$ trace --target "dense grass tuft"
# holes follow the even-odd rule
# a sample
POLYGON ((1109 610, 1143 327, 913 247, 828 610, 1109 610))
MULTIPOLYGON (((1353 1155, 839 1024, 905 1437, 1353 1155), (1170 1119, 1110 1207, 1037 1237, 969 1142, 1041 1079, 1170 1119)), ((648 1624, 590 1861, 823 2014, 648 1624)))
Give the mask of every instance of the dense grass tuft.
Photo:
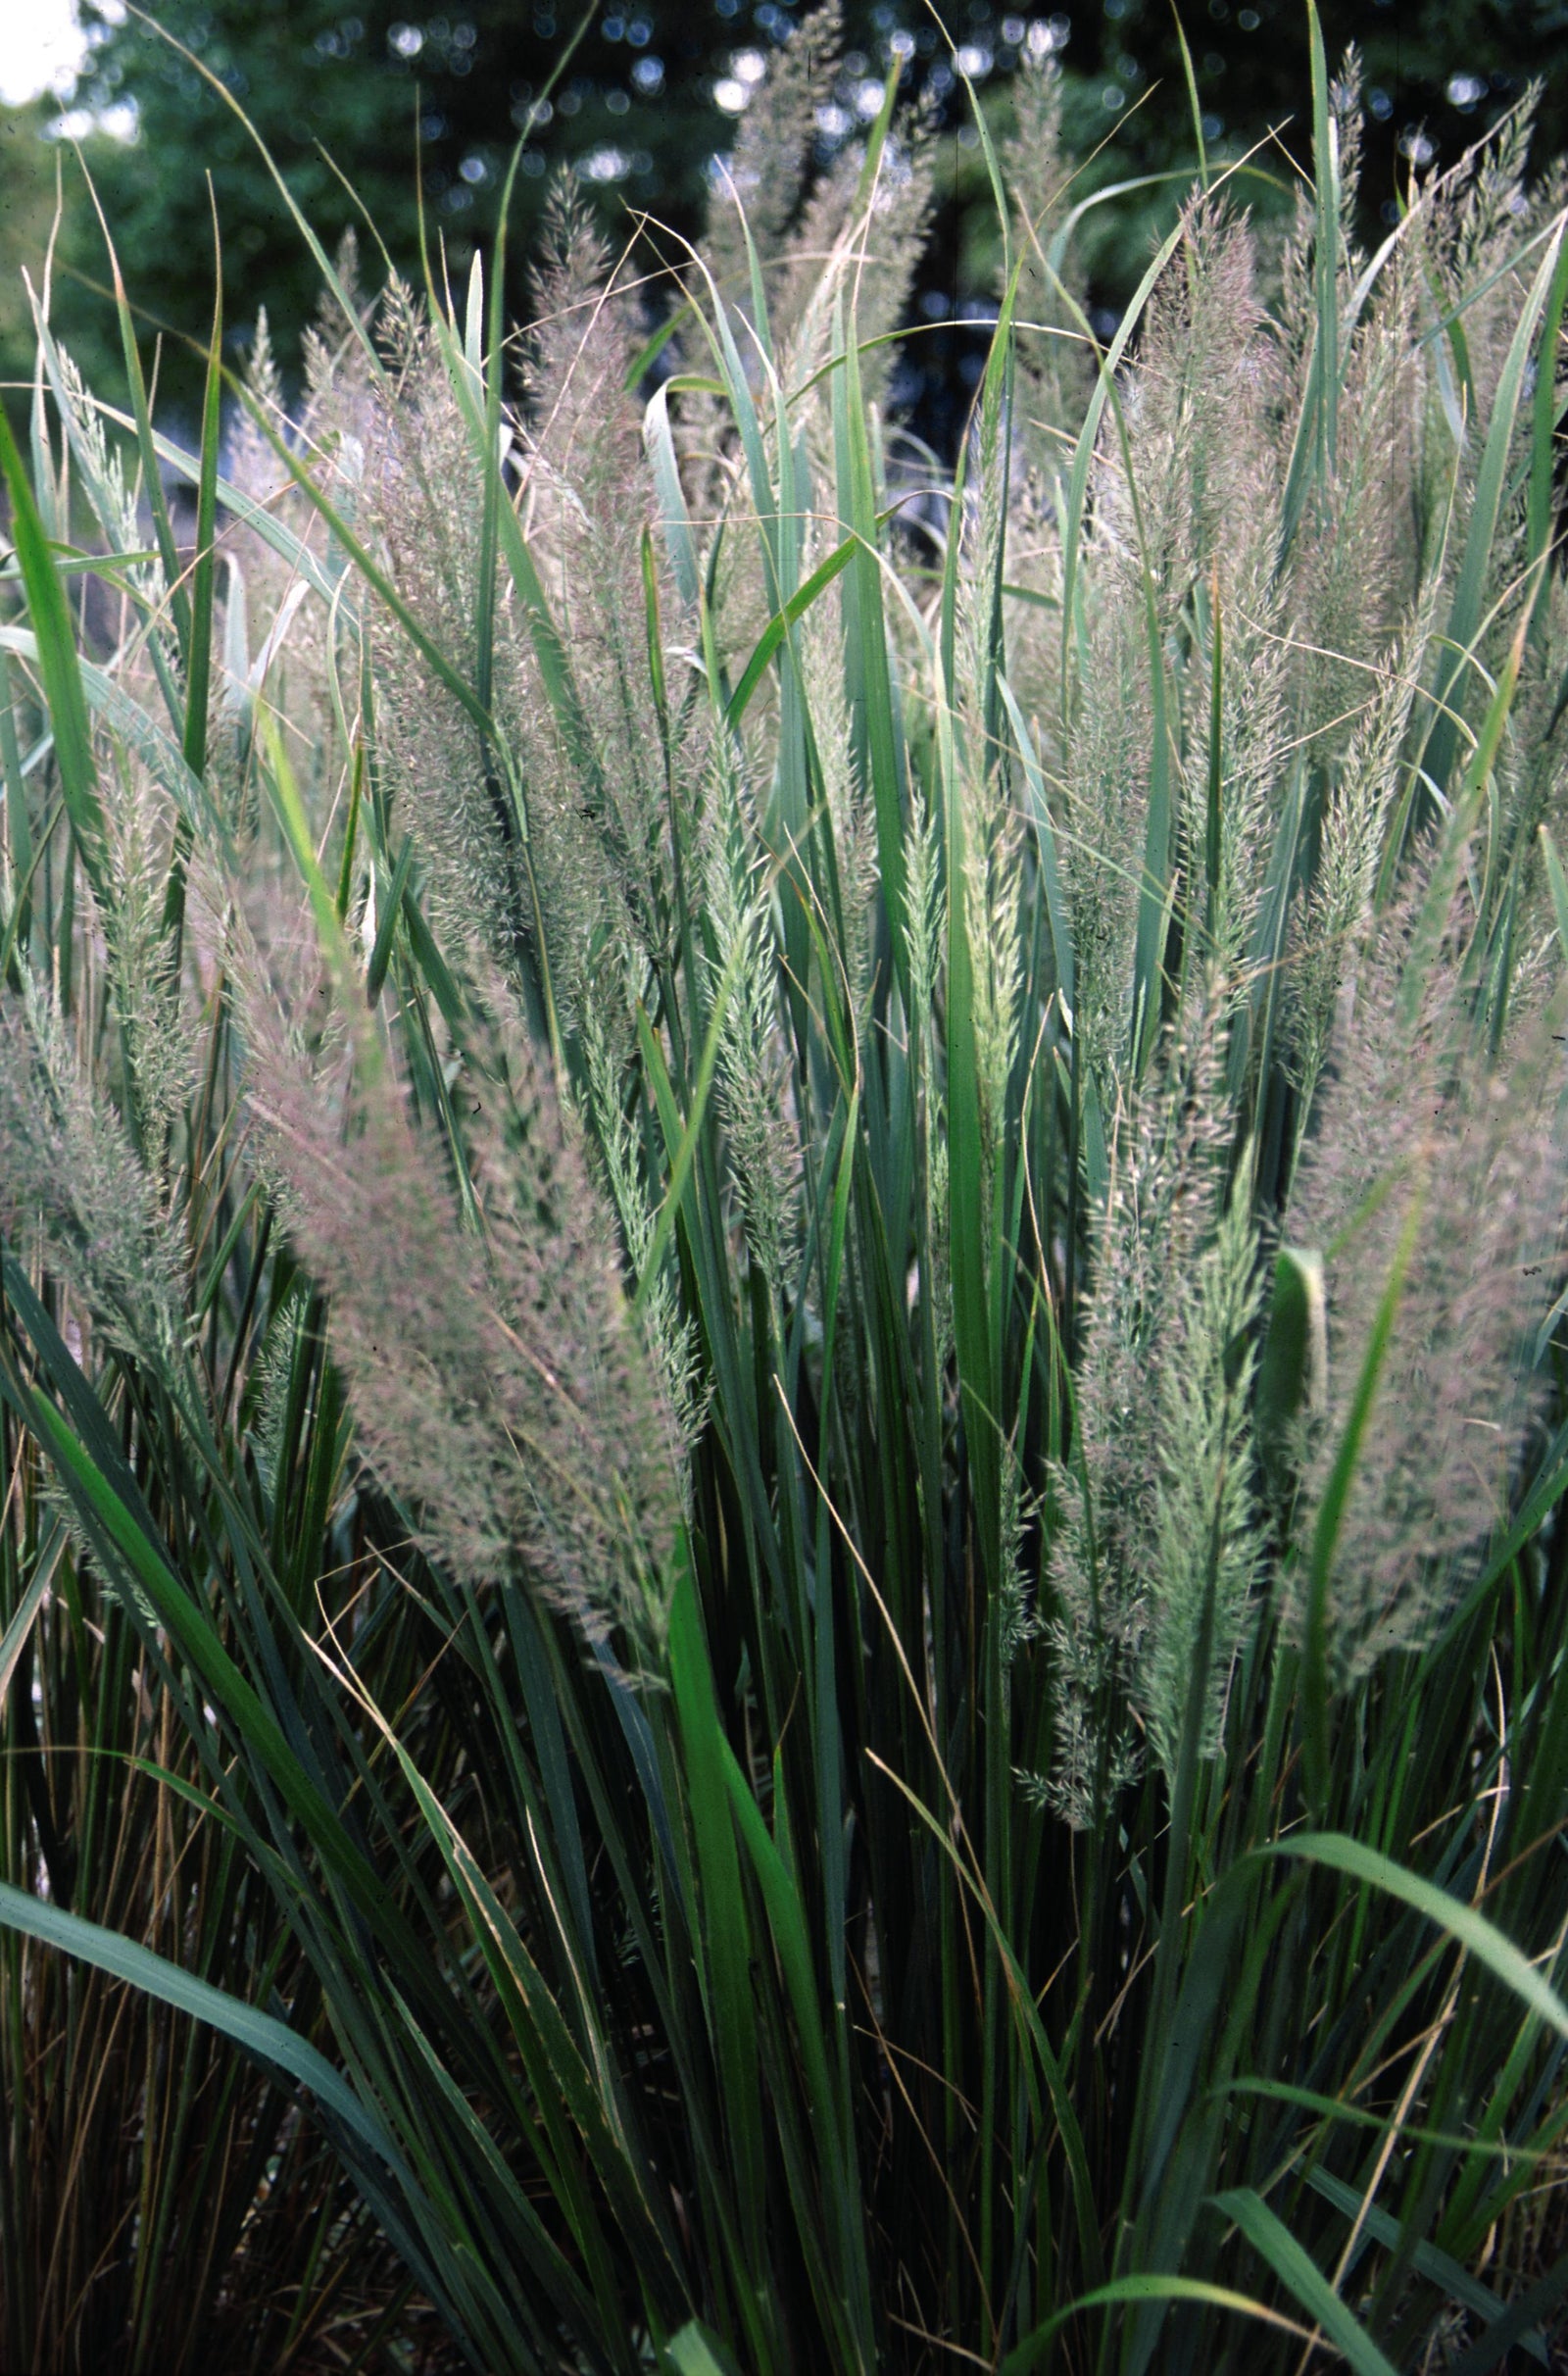
POLYGON ((1254 229, 1246 173, 1203 170, 1107 351, 1083 320, 1049 63, 995 167, 1006 260, 991 357, 955 473, 889 420, 886 365, 929 198, 923 135, 887 101, 861 151, 806 188, 815 83, 788 47, 654 348, 642 300, 562 196, 520 362, 487 283, 366 294, 340 256, 291 416, 260 340, 222 456, 219 322, 199 454, 153 433, 128 310, 129 416, 85 392, 40 312, 30 466, 9 444, 0 892, 0 1587, 5 1883, 0 1893, 0 2359, 6 2367, 405 2366, 423 2301, 461 2362, 488 2371, 1097 2371, 1481 2370, 1540 2362, 1563 2292, 1568 1813, 1564 1159, 1568 596, 1558 546, 1568 256, 1557 179, 1525 183, 1526 110, 1409 202, 1375 257, 1349 244, 1358 108, 1311 27, 1316 183, 1254 229), (176 546, 160 474, 194 486, 196 549, 176 546))

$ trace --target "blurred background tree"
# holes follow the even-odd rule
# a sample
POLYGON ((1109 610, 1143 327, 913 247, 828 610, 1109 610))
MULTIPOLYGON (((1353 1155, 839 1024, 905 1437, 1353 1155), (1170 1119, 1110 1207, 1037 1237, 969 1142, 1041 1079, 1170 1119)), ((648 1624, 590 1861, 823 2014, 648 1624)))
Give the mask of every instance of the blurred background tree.
MULTIPOLYGON (((556 166, 568 167, 595 195, 611 236, 633 239, 645 214, 666 229, 640 237, 649 263, 696 227, 714 157, 725 149, 772 46, 788 37, 805 0, 603 0, 548 100, 541 96, 581 18, 573 0, 449 0, 440 14, 408 13, 410 0, 153 0, 145 17, 113 0, 81 0, 91 47, 70 103, 0 117, 0 216, 11 260, 42 251, 54 179, 47 135, 83 138, 133 299, 149 327, 167 327, 161 386, 173 413, 191 408, 197 368, 185 343, 204 338, 211 309, 212 234, 205 172, 211 172, 222 230, 230 342, 240 348, 265 304, 286 375, 316 302, 316 270, 225 91, 257 124, 304 210, 329 243, 361 220, 356 193, 405 272, 417 275, 416 154, 429 223, 456 280, 490 228, 510 152, 526 132, 514 221, 519 261, 510 301, 524 310, 527 234, 556 166), (218 91, 162 34, 182 43, 222 87, 218 91)), ((926 92, 944 128, 939 207, 921 306, 931 320, 984 291, 993 253, 984 172, 953 52, 990 110, 1005 111, 1009 76, 1026 46, 1054 49, 1065 67, 1069 139, 1081 155, 1107 139, 1085 186, 1192 164, 1195 140, 1169 0, 1112 0, 1040 17, 1011 13, 1006 0, 950 0, 942 24, 916 0, 847 0, 838 89, 819 119, 825 148, 855 139, 894 51, 906 56, 906 87, 926 92)), ((1321 0, 1330 56, 1360 44, 1369 113, 1362 209, 1372 237, 1410 165, 1450 161, 1538 76, 1546 84, 1535 153, 1538 166, 1568 139, 1568 0, 1321 0)), ((1182 11, 1206 140, 1215 155, 1238 155, 1273 125, 1301 154, 1307 43, 1301 0, 1185 0, 1182 11)), ((1095 304, 1110 314, 1132 286, 1173 199, 1164 186, 1097 211, 1085 254, 1095 304)), ((103 280, 102 246, 71 158, 56 311, 69 341, 103 354, 103 326, 81 278, 103 280)), ((27 366, 26 324, 13 269, 0 291, 0 365, 9 378, 27 366)), ((962 375, 963 340, 923 340, 918 377, 931 392, 962 375)))

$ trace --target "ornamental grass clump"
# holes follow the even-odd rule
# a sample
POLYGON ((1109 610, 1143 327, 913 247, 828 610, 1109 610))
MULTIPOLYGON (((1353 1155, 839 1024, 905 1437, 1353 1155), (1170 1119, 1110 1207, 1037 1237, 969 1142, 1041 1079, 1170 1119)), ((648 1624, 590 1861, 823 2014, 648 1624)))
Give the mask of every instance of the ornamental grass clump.
POLYGON ((260 329, 225 430, 220 309, 197 451, 154 429, 126 304, 127 412, 83 387, 39 297, 30 459, 0 437, 13 516, 0 639, 0 2364, 141 2369, 351 2365, 780 2376, 800 2370, 1406 2371, 1544 2364, 1568 2279, 1561 2184, 1568 2146, 1568 1585, 1563 1577, 1568 597, 1560 550, 1568 246, 1557 177, 1526 178, 1528 100, 1455 168, 1415 178, 1375 255, 1354 244, 1357 91, 1309 27, 1312 179, 1274 151, 1172 183, 1172 222, 1109 345, 1092 335, 1074 255, 1084 218, 1050 58, 1021 67, 1016 136, 980 124, 1003 232, 995 340, 951 470, 889 416, 887 358, 930 205, 931 130, 886 100, 857 144, 822 162, 815 123, 838 33, 823 15, 782 45, 661 319, 564 185, 519 347, 501 318, 504 254, 419 291, 330 258, 304 389, 285 399, 260 329), (194 489, 195 544, 175 544, 165 473, 194 489))

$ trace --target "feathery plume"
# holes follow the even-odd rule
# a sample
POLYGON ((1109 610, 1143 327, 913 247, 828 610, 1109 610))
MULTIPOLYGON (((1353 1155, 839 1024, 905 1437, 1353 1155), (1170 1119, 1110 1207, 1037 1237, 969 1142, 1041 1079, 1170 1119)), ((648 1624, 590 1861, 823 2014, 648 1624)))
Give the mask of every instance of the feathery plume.
POLYGON ((683 1315, 669 1254, 650 1285, 644 1281, 657 1234, 657 1213, 649 1194, 635 1135, 627 1115, 618 1074, 599 1009, 589 1005, 584 1014, 584 1042, 588 1067, 589 1104, 605 1177, 618 1220, 630 1273, 641 1285, 643 1334, 660 1378, 674 1429, 681 1471, 705 1424, 709 1397, 702 1371, 701 1348, 695 1320, 683 1315))
POLYGON ((408 1506, 430 1552, 475 1584, 529 1578, 597 1641, 623 1640, 637 1661, 657 1655, 665 1615, 661 1575, 682 1509, 668 1427, 620 1285, 611 1230, 570 1117, 520 1027, 505 1019, 462 1051, 455 1083, 472 1221, 466 1221, 456 1193, 366 1024, 355 1025, 353 1067, 311 1072, 288 1057, 265 1017, 253 1039, 249 1107, 265 1137, 268 1164, 287 1181, 291 1226, 302 1254, 331 1297, 331 1343, 347 1377, 360 1436, 371 1462, 408 1506))
POLYGON ((1263 1534, 1252 1493, 1250 1403, 1256 1362, 1254 1336, 1260 1297, 1257 1232, 1249 1209, 1247 1165, 1209 1243, 1173 1282, 1169 1344, 1161 1348, 1159 1457, 1149 1635, 1135 1689, 1155 1756, 1173 1782, 1180 1758, 1196 1663, 1207 1654, 1197 1754, 1209 1758, 1218 1753, 1229 1678, 1253 1617, 1263 1534))
POLYGON ((767 57, 767 70, 743 118, 731 154, 715 168, 702 248, 710 272, 727 302, 745 308, 751 288, 746 231, 764 266, 781 253, 798 212, 817 135, 817 111, 830 100, 842 43, 842 13, 838 0, 826 0, 792 28, 789 37, 767 57))
POLYGON ((1332 1039, 1336 1006, 1371 917, 1372 900, 1389 816, 1401 776, 1400 758, 1418 688, 1421 656, 1431 636, 1437 582, 1390 649, 1378 672, 1375 689, 1329 789, 1323 819, 1319 863, 1306 901, 1294 917, 1289 968, 1292 997, 1288 1024, 1293 1072, 1301 1099, 1303 1127, 1332 1039))
POLYGON ((1205 1602, 1211 1600, 1211 1660, 1204 1711, 1203 1754, 1212 1754, 1226 1680, 1249 1622, 1252 1570, 1246 1405, 1250 1368, 1231 1323, 1246 1330, 1255 1310, 1254 1232, 1243 1193, 1226 1200, 1225 1157, 1235 1125, 1224 1102, 1217 1037, 1224 1005, 1216 996, 1199 1004, 1186 1037, 1166 1039, 1134 1110, 1123 1105, 1110 1135, 1111 1184, 1095 1231, 1094 1278, 1074 1378, 1074 1449, 1049 1479, 1056 1524, 1047 1543, 1044 1635, 1052 1654, 1054 1765, 1033 1785, 1042 1801, 1077 1829, 1090 1825, 1143 1765, 1136 1708, 1168 1766, 1176 1755, 1205 1602))
POLYGON ((9 1235, 38 1231, 52 1271, 77 1300, 106 1341, 147 1365, 167 1383, 175 1383, 183 1338, 182 1259, 178 1233, 115 1111, 83 1071, 64 1016, 29 974, 20 995, 0 996, 0 1225, 9 1235))
MULTIPOLYGON (((1500 1062, 1491 1064, 1476 1048, 1460 992, 1461 916, 1456 913, 1412 1011, 1405 971, 1409 910, 1387 921, 1363 967, 1291 1208, 1294 1237, 1324 1252, 1329 1346, 1327 1407, 1306 1447, 1296 1536, 1303 1558, 1363 1368, 1376 1315, 1407 1223, 1417 1230, 1340 1533, 1329 1587, 1331 1660, 1342 1684, 1365 1674, 1386 1652, 1421 1648, 1435 1636, 1501 1514, 1532 1405, 1533 1334, 1556 1288, 1563 1256, 1562 1067, 1545 1014, 1520 1022, 1500 1062)), ((1300 1623, 1301 1560, 1287 1580, 1287 1615, 1300 1623)))
POLYGON ((714 762, 714 829, 710 840, 706 906, 713 945, 709 973, 715 995, 728 977, 728 994, 719 1035, 717 1087, 748 1253, 775 1288, 781 1283, 790 1228, 794 1153, 784 1108, 790 1057, 779 1024, 772 871, 748 827, 736 763, 720 744, 714 762))

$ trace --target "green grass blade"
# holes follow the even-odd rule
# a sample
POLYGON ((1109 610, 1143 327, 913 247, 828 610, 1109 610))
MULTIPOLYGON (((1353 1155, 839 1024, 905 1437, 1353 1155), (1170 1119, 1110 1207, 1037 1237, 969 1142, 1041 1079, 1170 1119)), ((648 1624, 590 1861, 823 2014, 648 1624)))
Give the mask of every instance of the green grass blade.
POLYGON ((1568 291, 1568 244, 1558 232, 1554 270, 1544 302, 1534 398, 1526 531, 1526 566, 1543 569, 1532 602, 1532 629, 1539 639, 1544 628, 1544 593, 1546 556, 1553 534, 1552 489, 1556 458, 1556 434, 1559 419, 1554 371, 1544 367, 1545 359, 1558 355, 1568 291))
POLYGON ((0 417, 0 466, 12 506, 11 533, 25 589, 41 684, 53 736, 62 792, 84 867, 106 913, 113 912, 105 859, 105 831, 86 703, 70 614, 27 475, 7 421, 0 417))
POLYGON ((65 1529, 57 1523, 47 1544, 36 1555, 31 1578, 0 1640, 0 1705, 4 1701, 46 1594, 50 1588, 66 1543, 65 1529))
MULTIPOLYGON (((1460 2264, 1423 2240, 1413 2248, 1412 2266, 1442 2289, 1450 2301, 1477 2314, 1489 2326, 1495 2322, 1507 2306, 1496 2295, 1474 2278, 1460 2264)), ((1365 2203, 1360 2193, 1320 2166, 1307 2170, 1307 2185, 1388 2248, 1396 2249, 1402 2240, 1399 2223, 1377 2205, 1365 2203)), ((1549 2364, 1544 2341, 1539 2333, 1523 2338, 1523 2348, 1544 2366, 1549 2364)), ((1455 2139, 1456 2146, 1469 2145, 1469 2140, 1455 2139)))
POLYGON ((767 666, 787 638, 791 627, 808 611, 813 603, 856 558, 859 548, 858 537, 851 535, 830 554, 772 618, 757 643, 725 709, 725 721, 731 730, 738 728, 767 666))
POLYGON ((1560 221, 1521 310, 1499 376, 1478 474, 1463 554, 1433 687, 1435 713, 1424 755, 1425 769, 1440 790, 1446 791, 1457 749, 1458 727, 1450 712, 1460 697, 1467 659, 1481 633, 1504 496, 1508 462, 1541 319, 1555 288, 1564 243, 1564 225, 1560 221))
POLYGON ((284 2023, 242 2003, 136 1944, 66 1910, 0 1883, 0 1924, 93 1965, 224 2033, 244 2052, 305 2086, 371 2154, 395 2171, 416 2203, 418 2195, 389 2136, 325 2058, 284 2023))
POLYGON ((725 1748, 693 1582, 688 1569, 677 1580, 669 1615, 670 1678, 688 1778, 688 1811, 696 1846, 704 1916, 698 1961, 734 2161, 735 2213, 747 2242, 748 2262, 754 2275, 763 2268, 763 2116, 750 1968, 752 1949, 726 1780, 725 1748))
POLYGON ((1338 1870, 1401 1902, 1446 1932, 1559 2037, 1568 2038, 1568 2006, 1525 1955, 1475 1908, 1401 1866, 1368 1844, 1341 1834, 1306 1832, 1274 1843, 1259 1855, 1308 1860, 1338 1870))
POLYGON ((200 778, 205 773, 216 582, 216 520, 218 468, 220 440, 221 353, 223 315, 221 252, 218 242, 215 213, 215 299, 203 399, 194 561, 190 589, 190 630, 186 661, 187 685, 183 758, 193 776, 200 778))
POLYGON ((680 598, 693 611, 699 602, 700 582, 695 540, 679 471, 668 416, 669 384, 666 380, 654 394, 645 411, 644 437, 653 471, 661 516, 680 598))
POLYGON ((1232 2189, 1212 2199, 1214 2206, 1241 2231, 1281 2279, 1358 2376, 1397 2376, 1393 2364, 1379 2350, 1300 2244, 1253 2189, 1232 2189))
POLYGON ((1000 2376, 1030 2376, 1041 2364, 1053 2341, 1071 2320, 1090 2309, 1155 2302, 1184 2302, 1213 2306, 1278 2330, 1283 2326, 1300 2341, 1307 2330, 1290 2326, 1265 2304, 1234 2289, 1203 2280, 1173 2275, 1134 2274, 1113 2280, 1083 2295, 1049 2317, 1001 2363, 1000 2376))

